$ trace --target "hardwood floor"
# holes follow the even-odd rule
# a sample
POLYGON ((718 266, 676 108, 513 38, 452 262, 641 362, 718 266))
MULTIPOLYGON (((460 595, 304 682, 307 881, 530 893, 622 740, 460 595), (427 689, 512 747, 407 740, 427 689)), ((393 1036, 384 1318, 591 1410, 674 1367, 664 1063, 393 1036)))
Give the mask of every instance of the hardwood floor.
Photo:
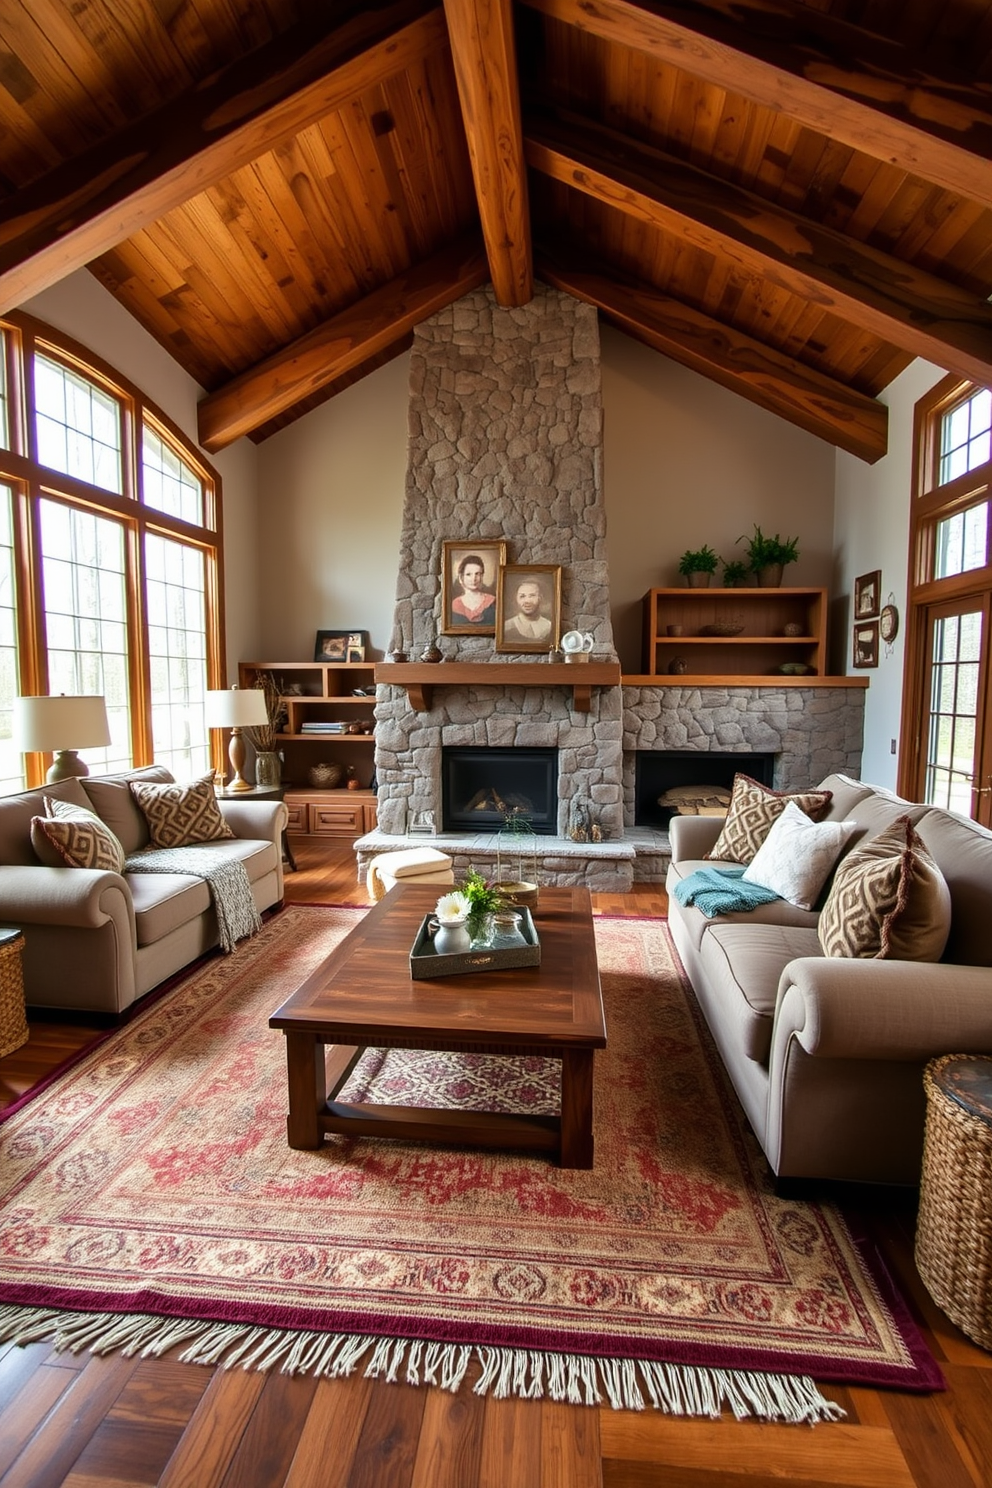
MULTIPOLYGON (((47 1344, 0 1348, 0 1488, 138 1488, 158 1484, 171 1488, 465 1488, 765 1488, 788 1482, 810 1488, 986 1488, 992 1481, 992 1355, 971 1344, 931 1303, 912 1264, 914 1208, 908 1199, 873 1190, 864 1197, 862 1215, 919 1319, 950 1384, 948 1392, 920 1397, 872 1389, 822 1387, 849 1412, 844 1422, 810 1428, 698 1421, 539 1402, 500 1402, 354 1378, 333 1382, 214 1370, 162 1361, 55 1354, 47 1344)), ((287 901, 364 903, 350 848, 297 838, 293 841, 299 872, 287 876, 287 901)), ((0 1106, 8 1103, 94 1036, 94 1029, 47 1021, 33 1024, 29 1044, 0 1062, 0 1106)), ((630 895, 596 895, 596 912, 614 915, 664 914, 664 893, 646 886, 630 895)))

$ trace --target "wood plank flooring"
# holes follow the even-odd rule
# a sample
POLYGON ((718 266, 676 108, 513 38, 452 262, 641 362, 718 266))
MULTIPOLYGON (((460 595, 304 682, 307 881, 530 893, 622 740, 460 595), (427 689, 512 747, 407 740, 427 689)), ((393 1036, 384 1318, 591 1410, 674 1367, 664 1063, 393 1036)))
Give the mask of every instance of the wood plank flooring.
MULTIPOLYGON (((501 1402, 352 1378, 328 1383, 182 1365, 169 1358, 147 1361, 55 1354, 46 1344, 0 1348, 0 1488, 339 1488, 733 1488, 771 1488, 784 1482, 814 1488, 987 1488, 992 1481, 992 1355, 969 1342, 931 1302, 913 1266, 914 1204, 906 1197, 874 1189, 865 1194, 861 1213, 915 1311, 951 1386, 946 1393, 920 1397, 874 1389, 822 1387, 849 1412, 844 1422, 810 1428, 677 1420, 660 1415, 563 1406, 550 1402, 501 1402)), ((290 902, 364 903, 349 845, 294 838, 299 871, 286 877, 290 902)), ((66 1023, 38 1022, 25 1048, 0 1061, 0 1106, 8 1103, 94 1036, 94 1029, 66 1023)), ((610 915, 658 915, 667 909, 663 892, 646 886, 629 895, 597 895, 594 909, 610 915)))

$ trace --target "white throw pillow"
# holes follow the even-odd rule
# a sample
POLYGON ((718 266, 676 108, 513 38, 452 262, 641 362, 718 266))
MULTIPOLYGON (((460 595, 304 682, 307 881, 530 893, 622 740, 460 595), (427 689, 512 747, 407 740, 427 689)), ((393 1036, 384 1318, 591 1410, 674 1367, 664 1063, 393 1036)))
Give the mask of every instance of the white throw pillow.
POLYGON ((802 909, 812 910, 825 882, 845 846, 858 829, 856 822, 813 822, 794 802, 789 801, 770 829, 767 836, 742 876, 744 880, 768 888, 790 903, 802 909))

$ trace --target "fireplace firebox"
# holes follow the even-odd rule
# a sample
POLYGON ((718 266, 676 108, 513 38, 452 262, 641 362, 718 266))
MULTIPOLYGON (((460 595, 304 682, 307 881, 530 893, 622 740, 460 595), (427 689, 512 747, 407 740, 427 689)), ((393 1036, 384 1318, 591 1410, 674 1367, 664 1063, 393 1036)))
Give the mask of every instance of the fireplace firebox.
POLYGON ((743 773, 767 786, 772 786, 775 755, 766 753, 734 753, 718 751, 637 751, 635 761, 635 825, 666 829, 674 811, 658 805, 658 798, 666 792, 680 786, 708 785, 731 789, 736 772, 743 773))
POLYGON ((442 752, 442 828, 449 831, 499 831, 510 815, 517 814, 526 818, 535 834, 554 835, 557 830, 557 750, 553 748, 479 748, 443 747, 442 752))

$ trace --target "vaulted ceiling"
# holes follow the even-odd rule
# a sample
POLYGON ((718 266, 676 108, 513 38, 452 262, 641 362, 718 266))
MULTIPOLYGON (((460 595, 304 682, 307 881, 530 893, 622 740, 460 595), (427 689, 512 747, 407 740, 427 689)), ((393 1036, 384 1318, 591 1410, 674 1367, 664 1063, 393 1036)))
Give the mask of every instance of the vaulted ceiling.
POLYGON ((992 0, 459 0, 329 4, 324 0, 0 0, 0 310, 9 310, 84 264, 204 388, 199 438, 212 451, 243 435, 260 440, 407 348, 416 323, 489 279, 502 306, 526 304, 537 278, 594 304, 609 323, 780 416, 871 462, 886 452, 886 409, 876 396, 916 355, 982 384, 992 380, 992 0))

